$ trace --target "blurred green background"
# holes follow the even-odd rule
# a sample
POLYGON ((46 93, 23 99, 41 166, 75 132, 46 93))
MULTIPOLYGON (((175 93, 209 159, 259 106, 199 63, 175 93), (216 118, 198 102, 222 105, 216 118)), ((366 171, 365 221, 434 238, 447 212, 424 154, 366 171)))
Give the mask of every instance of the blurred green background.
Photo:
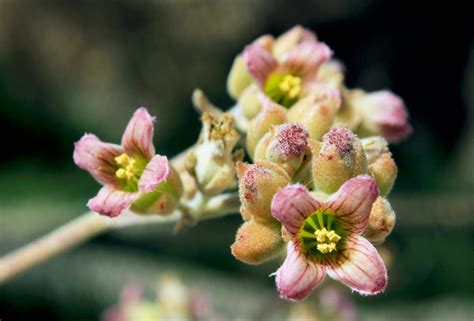
MULTIPOLYGON (((157 117, 155 143, 160 154, 174 155, 194 142, 199 131, 198 115, 192 109, 189 96, 195 87, 202 88, 217 105, 228 108, 233 103, 226 93, 226 76, 234 57, 248 43, 263 33, 279 34, 298 23, 310 28, 335 51, 335 56, 346 63, 348 86, 374 90, 389 88, 403 97, 410 111, 414 132, 410 140, 392 148, 401 172, 391 199, 398 216, 396 228, 386 245, 393 255, 388 292, 373 299, 351 295, 360 310, 360 320, 472 320, 474 313, 474 121, 474 50, 472 20, 463 6, 432 3, 418 10, 412 2, 369 0, 294 1, 238 0, 151 0, 121 1, 0 0, 0 134, 2 145, 0 163, 0 255, 30 241, 86 211, 85 201, 95 193, 99 186, 72 162, 73 143, 85 132, 93 132, 106 141, 119 141, 122 130, 136 107, 145 106, 157 117)), ((278 299, 271 274, 280 262, 272 262, 259 267, 245 266, 232 258, 229 249, 241 220, 236 216, 202 223, 173 237, 172 226, 137 227, 105 234, 0 286, 0 320, 96 320, 105 308, 116 301, 120 289, 131 280, 150 285, 164 271, 172 270, 182 275, 186 284, 207 290, 215 301, 216 309, 230 320, 242 315, 244 320, 283 319, 285 314, 271 313, 288 305, 278 299)))

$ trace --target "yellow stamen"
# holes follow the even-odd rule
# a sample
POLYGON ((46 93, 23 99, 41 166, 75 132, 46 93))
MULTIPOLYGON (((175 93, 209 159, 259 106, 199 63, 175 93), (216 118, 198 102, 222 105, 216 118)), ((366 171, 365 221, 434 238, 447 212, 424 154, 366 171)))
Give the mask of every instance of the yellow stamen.
POLYGON ((330 253, 336 250, 336 245, 341 238, 337 233, 333 230, 328 231, 324 226, 322 229, 319 229, 315 230, 314 234, 316 235, 317 243, 317 248, 322 254, 330 253))
POLYGON ((116 176, 121 179, 125 179, 126 177, 126 170, 122 168, 118 169, 116 172, 116 176))
POLYGON ((124 153, 116 157, 115 156, 115 161, 119 167, 116 172, 116 176, 121 179, 125 179, 129 181, 132 181, 137 179, 139 175, 137 165, 137 161, 133 158, 124 153))
POLYGON ((127 154, 124 153, 116 157, 115 158, 116 163, 121 166, 126 166, 128 163, 130 158, 129 157, 127 154))
POLYGON ((281 82, 278 87, 281 91, 287 94, 290 99, 292 99, 296 98, 300 95, 301 91, 301 78, 294 76, 290 75, 286 75, 281 82))

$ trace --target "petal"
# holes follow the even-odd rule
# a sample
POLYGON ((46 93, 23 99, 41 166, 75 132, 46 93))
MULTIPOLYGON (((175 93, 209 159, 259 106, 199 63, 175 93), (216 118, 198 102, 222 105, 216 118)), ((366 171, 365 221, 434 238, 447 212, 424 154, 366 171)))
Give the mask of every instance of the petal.
POLYGON ((352 233, 359 234, 363 233, 367 227, 371 209, 373 204, 379 195, 379 191, 375 179, 367 175, 360 175, 349 180, 340 187, 340 189, 327 200, 325 207, 329 208, 333 210, 339 222, 341 222, 346 230, 352 233))
POLYGON ((115 175, 116 165, 114 158, 124 152, 121 147, 117 145, 102 142, 94 134, 85 134, 79 141, 75 143, 73 157, 75 164, 81 168, 88 171, 99 183, 108 185, 119 186, 115 175))
POLYGON ((155 118, 150 115, 145 107, 140 107, 134 114, 129 122, 125 131, 122 137, 122 145, 126 153, 132 156, 139 155, 147 159, 151 159, 154 156, 155 152, 153 141, 154 124, 155 118))
POLYGON ((277 67, 278 63, 271 53, 267 50, 260 44, 254 42, 254 43, 246 47, 244 51, 243 55, 248 71, 259 85, 259 86, 263 87, 266 81, 268 75, 277 67))
POLYGON ((366 295, 374 295, 384 291, 388 282, 387 272, 383 261, 374 246, 364 238, 360 236, 351 236, 347 239, 346 248, 339 258, 342 261, 328 261, 327 272, 332 278, 340 281, 358 293, 366 295))
POLYGON ((158 185, 168 177, 170 173, 170 169, 168 160, 166 156, 156 155, 150 160, 145 169, 143 173, 140 178, 138 185, 140 192, 150 192, 154 190, 158 185))
POLYGON ((91 210, 105 216, 114 217, 119 215, 126 209, 138 198, 139 194, 135 193, 123 192, 112 188, 105 185, 94 198, 90 199, 87 205, 91 210))
POLYGON ((280 190, 274 195, 271 206, 272 215, 282 223, 285 228, 293 237, 297 234, 305 219, 318 209, 320 207, 320 203, 309 195, 308 190, 303 185, 295 184, 286 187, 280 190))
POLYGON ((287 257, 282 266, 276 271, 276 284, 281 297, 288 300, 295 301, 300 301, 305 299, 323 280, 326 274, 325 270, 322 266, 306 260, 305 256, 293 242, 289 242, 287 257))
POLYGON ((283 58, 282 65, 282 69, 286 70, 292 74, 300 77, 306 80, 314 79, 317 71, 320 65, 328 60, 332 56, 332 52, 326 44, 313 42, 303 42, 285 56, 283 58))

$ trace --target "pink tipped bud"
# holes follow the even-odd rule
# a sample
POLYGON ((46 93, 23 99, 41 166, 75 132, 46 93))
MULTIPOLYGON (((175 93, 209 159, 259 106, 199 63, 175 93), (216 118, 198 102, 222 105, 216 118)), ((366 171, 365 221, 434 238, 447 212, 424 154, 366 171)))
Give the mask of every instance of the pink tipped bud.
POLYGON ((353 104, 362 117, 362 122, 360 130, 364 135, 380 135, 386 138, 389 142, 396 143, 408 137, 412 133, 412 128, 408 120, 408 113, 402 99, 396 95, 389 91, 379 91, 363 95, 353 100, 353 104))
POLYGON ((337 191, 342 184, 351 178, 367 172, 367 161, 359 140, 348 128, 342 127, 333 127, 323 138, 323 143, 319 151, 313 149, 313 165, 312 169, 314 184, 316 189, 326 193, 333 193, 337 191))

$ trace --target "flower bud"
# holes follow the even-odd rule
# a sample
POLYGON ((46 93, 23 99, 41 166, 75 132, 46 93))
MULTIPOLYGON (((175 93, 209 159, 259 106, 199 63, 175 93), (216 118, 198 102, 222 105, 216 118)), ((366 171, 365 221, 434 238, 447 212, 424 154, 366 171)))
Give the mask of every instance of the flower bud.
POLYGON ((327 84, 335 87, 340 88, 344 81, 344 66, 340 61, 332 59, 325 63, 320 66, 317 73, 316 82, 318 83, 327 84))
POLYGON ((270 131, 262 138, 256 148, 254 158, 256 160, 266 160, 277 164, 287 171, 287 173, 291 176, 299 169, 308 150, 308 133, 302 125, 297 123, 291 123, 272 127, 270 131))
POLYGON ((361 116, 362 120, 361 126, 358 131, 365 136, 374 135, 380 135, 386 138, 388 142, 396 143, 408 137, 412 133, 412 128, 408 121, 408 114, 405 105, 401 98, 389 91, 380 91, 362 95, 352 100, 353 105, 361 116))
POLYGON ((242 225, 237 232, 235 241, 231 247, 232 254, 238 259, 248 264, 259 264, 272 258, 279 254, 285 244, 281 236, 281 225, 276 222, 273 224, 261 224, 253 220, 250 220, 242 225))
POLYGON ((173 166, 169 165, 169 174, 165 181, 162 182, 152 191, 143 195, 134 202, 131 207, 132 211, 139 214, 168 214, 172 213, 178 204, 183 192, 183 186, 179 175, 173 166))
POLYGON ((360 126, 362 119, 361 115, 357 111, 353 105, 352 100, 359 96, 363 95, 363 91, 359 90, 349 90, 343 86, 339 86, 340 90, 342 101, 340 108, 336 116, 336 123, 344 125, 352 131, 356 130, 360 126))
POLYGON ((328 194, 336 192, 342 184, 351 178, 367 172, 367 161, 359 140, 350 130, 344 127, 333 127, 323 138, 323 143, 320 150, 312 150, 313 155, 312 174, 314 183, 314 187, 318 190, 328 194))
POLYGON ((334 122, 335 116, 341 104, 341 100, 338 88, 327 85, 319 85, 313 87, 308 95, 300 100, 292 106, 288 113, 288 120, 291 122, 301 122, 308 132, 311 139, 321 139, 324 134, 331 128, 334 122))
POLYGON ((376 180, 378 186, 380 190, 380 195, 385 196, 389 194, 395 182, 397 176, 398 170, 397 166, 395 162, 392 157, 390 152, 385 152, 380 155, 373 163, 368 166, 368 171, 376 180))
POLYGON ((378 157, 384 153, 389 152, 388 145, 388 143, 383 137, 379 136, 372 136, 365 138, 361 139, 361 143, 365 152, 367 159, 367 161, 369 165, 373 163, 378 157))
POLYGON ((259 97, 259 90, 257 84, 252 84, 243 91, 238 100, 238 105, 241 110, 242 114, 248 119, 252 119, 261 111, 262 107, 262 103, 259 97))
POLYGON ((364 237, 374 244, 380 244, 384 242, 386 238, 391 232, 395 224, 396 217, 395 213, 391 207, 390 203, 383 197, 379 197, 373 204, 369 219, 368 227, 364 233, 364 237))
POLYGON ((274 195, 279 189, 284 187, 290 182, 290 178, 286 172, 276 164, 264 161, 258 161, 254 164, 250 164, 239 162, 237 164, 237 169, 239 180, 239 192, 242 205, 241 209, 244 219, 252 218, 259 222, 274 222, 275 220, 271 214, 271 202, 274 195))
POLYGON ((224 190, 232 187, 236 185, 236 175, 234 160, 232 152, 239 138, 239 135, 233 126, 234 118, 229 114, 225 113, 220 115, 206 112, 202 117, 203 126, 200 138, 196 146, 189 154, 187 166, 196 178, 200 191, 208 195, 215 195, 220 193, 224 190))
POLYGON ((254 152, 257 145, 259 141, 269 130, 272 125, 278 125, 286 122, 286 110, 282 107, 277 104, 272 102, 268 99, 263 99, 263 108, 261 112, 249 123, 246 140, 247 150, 250 156, 253 157, 254 152))
POLYGON ((228 92, 232 98, 237 99, 241 94, 247 86, 248 87, 252 82, 252 79, 249 73, 248 73, 246 65, 242 55, 238 55, 234 60, 230 71, 227 80, 227 88, 228 92))

